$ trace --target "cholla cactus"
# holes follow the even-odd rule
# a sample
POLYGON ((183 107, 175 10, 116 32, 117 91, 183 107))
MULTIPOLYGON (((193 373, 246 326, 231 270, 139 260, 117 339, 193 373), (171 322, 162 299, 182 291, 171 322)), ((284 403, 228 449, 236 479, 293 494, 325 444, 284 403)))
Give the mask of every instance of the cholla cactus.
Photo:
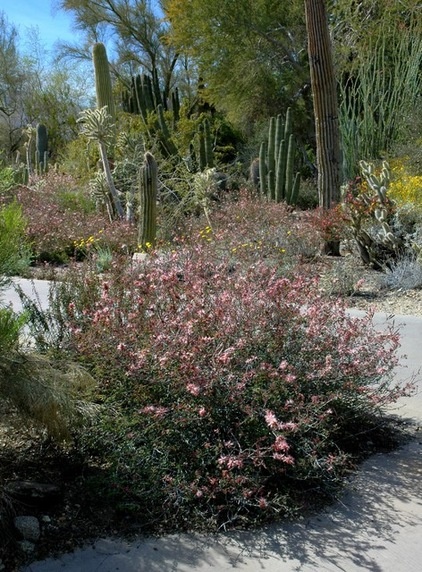
POLYGON ((406 247, 405 241, 394 225, 396 210, 396 203, 388 197, 388 188, 390 181, 390 173, 388 163, 384 161, 379 175, 376 174, 373 164, 361 160, 360 165, 362 176, 368 187, 368 191, 361 189, 356 197, 349 193, 345 199, 345 204, 351 219, 351 225, 363 262, 378 270, 382 270, 386 267, 390 267, 393 262, 401 255, 406 247))

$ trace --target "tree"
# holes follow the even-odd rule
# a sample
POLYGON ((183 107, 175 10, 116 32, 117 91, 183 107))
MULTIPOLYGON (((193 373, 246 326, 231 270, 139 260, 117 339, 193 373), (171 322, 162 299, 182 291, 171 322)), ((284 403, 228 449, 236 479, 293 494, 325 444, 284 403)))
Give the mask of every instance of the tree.
POLYGON ((22 97, 24 89, 25 79, 25 75, 18 49, 18 34, 14 25, 9 23, 4 12, 0 12, 0 140, 1 146, 5 151, 6 159, 10 159, 11 155, 18 149, 20 138, 20 129, 22 122, 23 111, 22 104, 22 97))
MULTIPOLYGON (((123 80, 140 69, 151 75, 157 73, 162 82, 162 87, 168 94, 172 86, 174 69, 177 62, 178 56, 174 49, 163 41, 166 28, 160 15, 155 12, 149 0, 99 0, 95 2, 88 0, 58 0, 58 7, 73 14, 75 21, 76 28, 84 33, 89 41, 85 43, 85 48, 96 42, 113 43, 113 50, 116 55, 116 59, 113 66, 114 72, 123 80)), ((90 58, 89 50, 81 51, 80 46, 74 46, 67 44, 62 44, 62 55, 90 58)))
POLYGON ((178 51, 190 58, 198 76, 203 77, 207 99, 220 110, 226 113, 229 119, 248 132, 256 122, 285 111, 295 98, 299 98, 303 87, 310 82, 305 58, 306 44, 302 2, 280 2, 273 0, 207 0, 166 0, 161 3, 170 26, 168 31, 169 39, 178 51))
MULTIPOLYGON (((325 0, 305 0, 305 13, 308 36, 308 50, 313 98, 316 136, 319 204, 324 209, 329 209, 340 201, 340 145, 337 96, 337 88, 332 56, 332 50, 325 4, 325 0)), ((328 242, 325 246, 326 253, 339 255, 339 242, 328 242)))

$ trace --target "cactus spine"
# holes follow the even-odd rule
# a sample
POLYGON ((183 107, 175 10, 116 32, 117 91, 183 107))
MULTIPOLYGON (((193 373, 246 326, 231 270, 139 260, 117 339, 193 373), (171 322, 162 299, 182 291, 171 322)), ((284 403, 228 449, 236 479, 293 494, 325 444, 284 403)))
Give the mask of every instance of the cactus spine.
POLYGON ((138 233, 138 243, 139 247, 142 251, 146 251, 155 245, 156 239, 157 220, 156 213, 157 189, 158 172, 157 165, 154 157, 150 152, 146 152, 144 156, 144 163, 140 171, 140 205, 138 233))

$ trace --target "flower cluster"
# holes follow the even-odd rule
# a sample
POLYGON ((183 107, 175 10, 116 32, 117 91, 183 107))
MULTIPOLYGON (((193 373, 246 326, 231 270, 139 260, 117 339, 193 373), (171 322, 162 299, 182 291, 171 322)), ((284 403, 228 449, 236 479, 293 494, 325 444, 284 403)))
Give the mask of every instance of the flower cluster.
POLYGON ((392 180, 390 186, 390 195, 400 204, 411 204, 420 208, 422 208, 422 176, 408 173, 404 162, 396 160, 392 164, 392 180))

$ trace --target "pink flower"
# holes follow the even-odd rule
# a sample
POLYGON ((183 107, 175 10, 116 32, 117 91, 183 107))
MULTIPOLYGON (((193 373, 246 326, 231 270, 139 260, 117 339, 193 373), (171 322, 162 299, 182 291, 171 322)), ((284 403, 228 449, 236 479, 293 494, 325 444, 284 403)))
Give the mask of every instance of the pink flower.
POLYGON ((188 384, 187 384, 186 388, 188 392, 195 396, 198 396, 200 392, 200 387, 195 384, 190 383, 188 384))
POLYGON ((138 411, 138 413, 151 415, 158 418, 162 417, 169 411, 166 407, 150 405, 145 407, 138 411))
POLYGON ((289 451, 290 447, 287 442, 285 438, 281 435, 278 435, 272 447, 275 451, 280 452, 280 451, 285 452, 289 451))
POLYGON ((267 424, 270 429, 277 429, 279 425, 279 423, 275 415, 272 411, 268 410, 267 410, 265 414, 265 420, 267 424))
POLYGON ((260 497, 259 502, 259 507, 261 510, 265 510, 268 506, 268 504, 265 498, 264 497, 260 497))
POLYGON ((281 453, 277 453, 277 452, 273 454, 273 458, 286 464, 293 465, 294 465, 294 458, 290 455, 286 455, 281 453))
POLYGON ((199 415, 200 417, 204 417, 206 414, 207 413, 205 408, 203 407, 202 406, 199 410, 199 415))

